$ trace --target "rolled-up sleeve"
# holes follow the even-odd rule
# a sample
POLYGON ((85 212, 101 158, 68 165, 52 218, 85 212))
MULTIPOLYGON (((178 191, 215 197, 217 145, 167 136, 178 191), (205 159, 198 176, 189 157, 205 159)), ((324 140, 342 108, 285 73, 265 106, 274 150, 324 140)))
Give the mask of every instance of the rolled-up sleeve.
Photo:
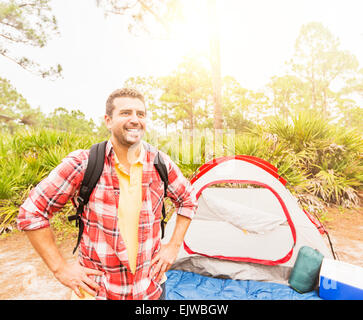
POLYGON ((167 197, 169 197, 174 204, 176 208, 176 213, 186 217, 192 219, 197 211, 198 203, 194 194, 192 185, 189 181, 182 173, 178 166, 171 160, 169 156, 164 153, 161 153, 166 162, 168 166, 168 181, 167 197))
POLYGON ((20 206, 19 213, 17 217, 17 226, 19 230, 34 230, 50 226, 49 219, 51 219, 54 213, 62 209, 69 199, 75 196, 84 175, 84 168, 87 162, 87 150, 78 150, 71 153, 54 169, 50 173, 46 178, 39 183, 36 187, 32 189, 24 203, 20 206))

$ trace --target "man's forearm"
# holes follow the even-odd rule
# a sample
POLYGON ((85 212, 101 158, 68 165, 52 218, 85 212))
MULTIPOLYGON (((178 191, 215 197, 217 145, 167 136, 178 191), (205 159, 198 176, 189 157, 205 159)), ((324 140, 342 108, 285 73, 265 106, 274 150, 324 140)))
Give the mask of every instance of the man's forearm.
POLYGON ((180 247, 184 239, 187 230, 191 222, 191 219, 187 217, 178 214, 176 218, 176 221, 173 233, 171 238, 169 242, 170 245, 172 245, 180 247))
POLYGON ((173 233, 170 240, 167 244, 161 246, 160 250, 152 260, 150 264, 154 266, 151 273, 152 278, 155 276, 157 281, 160 281, 163 275, 170 267, 174 262, 177 257, 180 247, 183 242, 184 237, 192 219, 178 214, 176 220, 173 233))
POLYGON ((69 264, 62 256, 56 244, 54 235, 50 227, 49 227, 31 231, 26 231, 27 236, 35 249, 42 258, 49 268, 60 282, 74 291, 81 299, 85 296, 81 289, 94 296, 96 295, 96 291, 99 290, 99 285, 90 277, 97 276, 102 276, 103 272, 101 271, 82 267, 78 262, 69 264))
POLYGON ((62 256, 57 246, 56 247, 55 237, 50 227, 45 227, 47 228, 42 228, 37 230, 33 230, 25 231, 31 243, 37 252, 41 257, 51 271, 54 273, 66 262, 62 256))

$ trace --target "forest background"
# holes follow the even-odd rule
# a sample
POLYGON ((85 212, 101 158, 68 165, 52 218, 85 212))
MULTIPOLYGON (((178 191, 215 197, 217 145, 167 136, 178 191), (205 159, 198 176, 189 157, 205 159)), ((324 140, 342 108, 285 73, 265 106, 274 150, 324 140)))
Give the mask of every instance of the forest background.
MULTIPOLYGON (((270 162, 279 169, 279 174, 288 181, 287 187, 297 196, 301 205, 324 221, 328 207, 359 208, 363 187, 363 138, 363 68, 358 57, 341 46, 340 39, 320 22, 310 22, 302 25, 294 44, 294 52, 285 64, 286 73, 273 76, 259 91, 245 88, 231 75, 221 75, 220 44, 217 26, 215 1, 208 0, 209 33, 210 51, 208 55, 192 54, 185 56, 168 74, 160 76, 142 76, 132 75, 121 85, 138 88, 145 96, 147 103, 149 130, 144 138, 170 155, 188 178, 204 163, 218 156, 241 154, 257 156, 270 162)), ((79 109, 59 106, 47 113, 30 103, 0 69, 0 233, 13 229, 19 207, 33 187, 43 179, 71 151, 88 148, 94 143, 107 139, 109 134, 101 119, 90 119, 79 109)), ((57 22, 48 0, 0 1, 0 57, 31 73, 47 79, 62 77, 63 70, 61 64, 50 67, 38 60, 22 54, 14 45, 42 48, 57 32, 57 22)), ((173 34, 172 21, 186 22, 182 1, 141 0, 131 1, 103 0, 94 2, 95 6, 110 15, 128 17, 130 34, 146 33, 168 37, 173 34)), ((70 203, 64 209, 65 214, 52 223, 60 229, 74 230, 64 217, 74 210, 70 203)))

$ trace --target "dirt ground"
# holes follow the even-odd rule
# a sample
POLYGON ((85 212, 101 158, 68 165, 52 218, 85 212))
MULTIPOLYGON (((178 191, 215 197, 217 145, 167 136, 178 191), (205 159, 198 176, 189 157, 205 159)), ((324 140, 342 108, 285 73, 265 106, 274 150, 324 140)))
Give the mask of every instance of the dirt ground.
MULTIPOLYGON (((0 239, 0 300, 66 300, 70 299, 71 293, 69 289, 58 282, 31 246, 25 234, 17 232, 0 239)), ((343 261, 363 267, 363 208, 342 211, 338 209, 329 209, 324 225, 328 231, 330 238, 339 260, 343 261)), ((65 258, 70 261, 77 257, 71 254, 75 243, 75 239, 69 239, 61 242, 60 249, 65 258)))
MULTIPOLYGON (((325 222, 324 225, 327 230, 336 253, 339 260, 363 267, 363 208, 341 211, 338 208, 330 209, 325 222)), ((326 235, 324 239, 327 239, 326 235)))

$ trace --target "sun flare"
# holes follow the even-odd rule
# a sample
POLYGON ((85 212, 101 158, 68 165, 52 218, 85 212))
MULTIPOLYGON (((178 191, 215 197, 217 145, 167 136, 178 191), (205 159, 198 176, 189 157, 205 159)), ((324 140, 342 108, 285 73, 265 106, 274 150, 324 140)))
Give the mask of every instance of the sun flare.
POLYGON ((183 12, 181 12, 182 17, 180 20, 172 22, 171 29, 171 34, 173 39, 180 42, 182 44, 186 51, 196 51, 207 54, 209 52, 210 44, 210 22, 208 14, 207 1, 204 0, 200 1, 188 1, 183 2, 183 12))

